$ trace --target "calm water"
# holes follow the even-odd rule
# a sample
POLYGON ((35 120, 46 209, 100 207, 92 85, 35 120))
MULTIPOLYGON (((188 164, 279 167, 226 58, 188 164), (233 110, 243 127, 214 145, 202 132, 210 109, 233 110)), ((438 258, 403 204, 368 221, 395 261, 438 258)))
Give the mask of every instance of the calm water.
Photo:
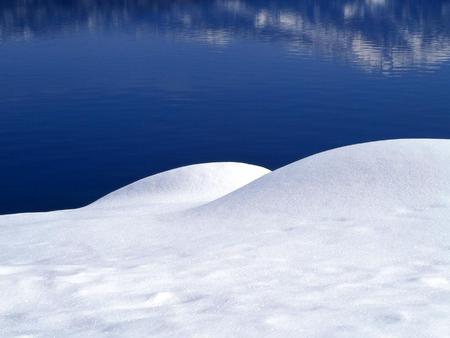
POLYGON ((97 0, 1 0, 0 9, 0 213, 6 213, 79 207, 119 187, 150 174, 188 164, 213 161, 241 161, 276 168, 316 152, 353 143, 390 138, 419 137, 450 138, 450 1, 354 0, 243 1, 97 0))

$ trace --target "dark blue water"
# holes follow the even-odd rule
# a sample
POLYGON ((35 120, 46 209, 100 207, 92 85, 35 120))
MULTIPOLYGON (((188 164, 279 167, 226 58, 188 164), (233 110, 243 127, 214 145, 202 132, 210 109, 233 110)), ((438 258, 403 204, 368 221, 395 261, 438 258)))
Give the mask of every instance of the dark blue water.
POLYGON ((262 165, 273 169, 320 151, 359 142, 391 138, 420 137, 450 138, 450 1, 354 0, 253 1, 87 0, 1 0, 0 9, 0 214, 79 207, 119 187, 148 175, 187 164, 215 161, 240 161, 262 165))

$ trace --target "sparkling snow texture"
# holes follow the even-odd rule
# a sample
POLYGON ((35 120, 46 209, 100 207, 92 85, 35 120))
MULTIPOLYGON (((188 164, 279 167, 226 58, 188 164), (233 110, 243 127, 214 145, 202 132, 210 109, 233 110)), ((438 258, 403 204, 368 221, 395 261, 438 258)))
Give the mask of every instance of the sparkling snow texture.
POLYGON ((288 337, 447 337, 450 331, 450 140, 394 140, 362 144, 332 150, 309 157, 272 172, 260 167, 236 163, 213 163, 183 167, 146 178, 112 193, 84 208, 43 213, 0 216, 0 336, 79 337, 288 337))

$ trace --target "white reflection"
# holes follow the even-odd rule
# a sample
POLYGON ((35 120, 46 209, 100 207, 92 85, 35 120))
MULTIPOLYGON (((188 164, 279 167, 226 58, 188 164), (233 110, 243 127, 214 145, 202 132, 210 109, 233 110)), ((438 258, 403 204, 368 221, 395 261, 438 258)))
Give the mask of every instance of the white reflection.
POLYGON ((231 42, 232 38, 229 33, 224 30, 215 30, 210 29, 203 31, 199 34, 193 36, 193 40, 201 41, 209 44, 221 46, 225 46, 231 42))
POLYGON ((305 1, 292 1, 286 0, 272 1, 238 0, 196 1, 172 0, 119 0, 112 2, 97 0, 72 1, 63 5, 57 0, 24 1, 0 1, 0 40, 29 40, 48 33, 61 32, 65 33, 84 30, 94 32, 123 28, 143 38, 156 34, 174 36, 191 41, 217 46, 225 47, 237 39, 248 39, 277 42, 276 46, 283 46, 292 55, 314 55, 319 57, 334 58, 356 65, 366 70, 391 74, 413 69, 426 70, 435 69, 450 59, 450 4, 446 1, 383 0, 305 1))

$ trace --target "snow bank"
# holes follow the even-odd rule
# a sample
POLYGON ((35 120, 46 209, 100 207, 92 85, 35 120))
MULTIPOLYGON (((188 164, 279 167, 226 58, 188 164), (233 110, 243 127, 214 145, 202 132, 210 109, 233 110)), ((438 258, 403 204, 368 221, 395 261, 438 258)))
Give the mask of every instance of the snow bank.
POLYGON ((199 214, 232 216, 238 218, 274 214, 278 216, 284 215, 298 219, 357 218, 383 217, 398 213, 448 205, 450 201, 450 140, 393 140, 354 145, 328 151, 303 159, 275 171, 241 189, 197 210, 199 214))
POLYGON ((84 208, 46 213, 0 216, 0 336, 5 337, 28 336, 85 337, 365 337, 446 337, 450 331, 450 140, 394 140, 356 145, 328 151, 299 161, 273 172, 256 166, 234 163, 218 163, 190 166, 155 175, 125 187, 84 208))
POLYGON ((196 203, 210 201, 227 194, 268 173, 269 170, 258 166, 240 163, 210 163, 187 166, 171 170, 142 179, 109 194, 95 202, 91 206, 98 207, 100 206, 137 205, 181 203, 196 203))

